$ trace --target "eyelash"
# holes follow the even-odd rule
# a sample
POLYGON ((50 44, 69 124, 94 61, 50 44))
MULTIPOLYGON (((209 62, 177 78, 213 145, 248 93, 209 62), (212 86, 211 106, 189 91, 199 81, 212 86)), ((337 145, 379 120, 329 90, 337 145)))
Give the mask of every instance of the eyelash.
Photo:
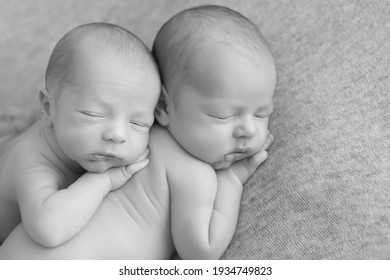
MULTIPOLYGON (((227 120, 233 118, 234 116, 227 117, 223 117, 211 116, 212 117, 219 120, 227 120)), ((270 116, 268 115, 254 115, 254 117, 261 119, 267 118, 270 116)))
POLYGON ((233 116, 225 117, 221 117, 213 115, 208 115, 211 117, 215 119, 222 120, 227 120, 231 118, 233 118, 233 116))
POLYGON ((145 128, 149 128, 150 126, 147 124, 140 122, 134 121, 130 121, 130 125, 131 124, 141 127, 145 128))
POLYGON ((233 117, 215 117, 217 116, 213 117, 219 120, 227 120, 233 117))
MULTIPOLYGON (((104 118, 104 116, 105 115, 90 111, 81 111, 81 113, 87 116, 97 118, 104 118)), ((150 126, 147 124, 141 122, 133 121, 128 122, 133 125, 134 125, 145 128, 149 128, 150 126)))
POLYGON ((81 113, 87 116, 92 117, 100 118, 104 118, 104 114, 103 116, 102 114, 90 111, 82 111, 81 113))
POLYGON ((258 115, 255 115, 256 118, 265 119, 263 118, 267 118, 270 116, 268 115, 260 115, 262 116, 258 115))

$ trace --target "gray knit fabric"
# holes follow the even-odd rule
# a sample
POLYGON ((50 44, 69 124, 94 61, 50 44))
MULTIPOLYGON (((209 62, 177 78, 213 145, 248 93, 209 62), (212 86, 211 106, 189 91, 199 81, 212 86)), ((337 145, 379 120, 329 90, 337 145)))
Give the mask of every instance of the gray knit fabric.
MULTIPOLYGON (((275 98, 275 110, 269 127, 276 139, 269 151, 269 157, 245 186, 237 231, 231 244, 223 257, 229 259, 390 259, 390 30, 390 9, 388 0, 376 1, 331 0, 327 1, 297 0, 194 1, 164 0, 149 1, 135 0, 102 1, 20 0, 11 1, 0 0, 0 29, 2 36, 0 55, 0 112, 8 110, 19 125, 37 108, 37 91, 43 83, 43 75, 49 55, 56 41, 72 27, 91 21, 106 21, 122 25, 136 33, 150 46, 159 27, 173 14, 187 7, 208 3, 222 4, 237 10, 255 22, 267 39, 276 59, 278 80, 275 98)), ((11 119, 0 116, 0 122, 11 119)))
POLYGON ((271 120, 271 130, 276 139, 269 153, 269 158, 248 183, 245 190, 239 224, 235 238, 224 258, 240 259, 390 259, 390 253, 390 32, 390 13, 388 1, 276 1, 269 0, 264 6, 260 3, 255 11, 251 11, 250 16, 259 18, 258 23, 268 36, 271 47, 275 54, 279 78, 275 98, 276 111, 271 120))

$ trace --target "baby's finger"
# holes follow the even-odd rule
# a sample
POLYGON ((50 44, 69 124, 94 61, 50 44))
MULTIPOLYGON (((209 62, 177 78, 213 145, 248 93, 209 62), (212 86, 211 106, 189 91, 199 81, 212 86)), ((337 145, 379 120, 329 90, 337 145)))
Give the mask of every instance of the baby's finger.
POLYGON ((145 151, 138 159, 137 162, 139 162, 145 159, 149 156, 149 150, 147 147, 145 151))
POLYGON ((266 150, 270 147, 274 140, 274 136, 272 134, 268 133, 267 138, 264 144, 263 145, 262 150, 266 150))
POLYGON ((127 177, 126 175, 126 177, 130 178, 132 175, 146 167, 149 163, 149 159, 143 159, 127 166, 126 167, 125 169, 127 177))
POLYGON ((267 159, 268 155, 269 154, 265 151, 262 151, 257 153, 248 159, 248 164, 250 167, 254 167, 255 169, 260 165, 267 159))

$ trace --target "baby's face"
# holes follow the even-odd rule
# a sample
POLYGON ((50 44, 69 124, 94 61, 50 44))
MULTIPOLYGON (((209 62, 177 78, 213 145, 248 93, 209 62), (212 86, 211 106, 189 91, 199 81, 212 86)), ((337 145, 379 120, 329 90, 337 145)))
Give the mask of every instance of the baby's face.
POLYGON ((200 63, 199 74, 200 84, 196 86, 184 85, 180 88, 175 106, 171 101, 168 106, 169 123, 168 128, 175 139, 192 155, 210 164, 216 169, 228 168, 233 162, 252 155, 261 149, 267 137, 269 117, 273 110, 272 98, 275 89, 276 79, 275 67, 272 59, 266 58, 257 63, 235 51, 226 50, 209 57, 200 63))
POLYGON ((75 161, 88 171, 95 172, 102 172, 112 167, 125 165, 135 162, 146 149, 149 138, 149 130, 154 120, 153 114, 160 90, 160 82, 156 74, 151 71, 141 71, 137 69, 126 69, 111 59, 99 58, 87 65, 75 85, 68 85, 60 94, 59 99, 56 103, 53 118, 53 123, 58 143, 66 156, 75 161))

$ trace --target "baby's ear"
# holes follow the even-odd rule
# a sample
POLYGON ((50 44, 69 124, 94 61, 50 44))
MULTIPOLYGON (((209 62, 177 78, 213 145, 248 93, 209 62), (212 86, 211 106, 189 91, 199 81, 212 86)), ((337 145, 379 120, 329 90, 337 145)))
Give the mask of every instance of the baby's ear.
POLYGON ((169 122, 167 107, 167 102, 168 97, 166 89, 164 85, 162 85, 162 91, 159 98, 158 102, 155 109, 155 113, 154 114, 157 121, 163 126, 167 126, 169 122))
POLYGON ((42 115, 42 119, 46 127, 51 127, 53 124, 51 118, 51 104, 49 98, 49 94, 45 86, 40 90, 39 94, 39 98, 41 106, 42 115))

